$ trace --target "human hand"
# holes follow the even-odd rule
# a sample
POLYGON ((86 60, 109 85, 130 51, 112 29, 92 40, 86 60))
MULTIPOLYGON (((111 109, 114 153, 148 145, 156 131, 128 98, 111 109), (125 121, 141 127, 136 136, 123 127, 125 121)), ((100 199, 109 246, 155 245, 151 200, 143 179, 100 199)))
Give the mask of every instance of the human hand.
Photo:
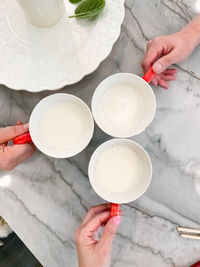
POLYGON ((24 144, 8 146, 8 141, 10 141, 14 138, 18 136, 28 132, 29 128, 29 124, 24 124, 24 125, 20 122, 18 122, 17 125, 13 126, 9 126, 4 128, 0 128, 0 169, 7 171, 11 170, 17 166, 17 165, 31 157, 33 153, 34 153, 36 148, 33 144, 24 144))
POLYGON ((179 63, 183 61, 191 54, 198 43, 194 38, 192 38, 194 34, 188 30, 182 30, 182 31, 174 34, 163 36, 158 37, 153 40, 148 42, 146 54, 142 63, 142 67, 145 74, 153 65, 153 69, 156 75, 152 81, 152 84, 160 86, 166 89, 169 87, 168 81, 175 80, 176 69, 166 69, 170 66, 175 63, 179 63))
POLYGON ((75 238, 78 256, 79 263, 79 267, 92 267, 90 266, 99 267, 106 267, 110 266, 112 246, 113 241, 118 228, 120 223, 121 217, 119 216, 114 217, 110 218, 110 204, 103 204, 94 207, 90 209, 83 221, 81 225, 78 229, 75 234, 75 238), (97 232, 100 227, 105 225, 105 228, 101 238, 98 241, 98 232, 97 232))

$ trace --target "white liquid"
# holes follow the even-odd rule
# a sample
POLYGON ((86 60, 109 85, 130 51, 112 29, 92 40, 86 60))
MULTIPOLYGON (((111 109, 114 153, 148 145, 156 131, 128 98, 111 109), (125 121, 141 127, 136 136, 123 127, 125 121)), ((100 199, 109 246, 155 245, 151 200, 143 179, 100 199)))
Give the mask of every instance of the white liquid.
POLYGON ((126 145, 116 145, 109 148, 103 152, 96 166, 96 176, 99 184, 107 190, 116 193, 120 193, 132 190, 137 186, 140 180, 142 171, 142 167, 141 162, 138 156, 133 149, 126 145))
POLYGON ((44 27, 49 26, 56 23, 62 16, 63 14, 65 9, 64 0, 17 0, 18 4, 19 3, 23 10, 26 16, 31 23, 37 26, 44 27))
POLYGON ((40 122, 40 126, 41 134, 42 138, 47 145, 53 149, 57 149, 64 150, 72 148, 79 145, 85 141, 88 136, 88 132, 89 126, 88 117, 80 106, 74 103, 69 102, 65 101, 67 102, 62 102, 54 104, 47 109, 44 113, 41 118, 40 122))
POLYGON ((136 125, 141 122, 142 115, 144 111, 144 104, 141 95, 136 88, 128 84, 120 84, 112 87, 104 94, 100 102, 99 107, 99 114, 102 125, 105 130, 112 135, 112 133, 117 136, 124 136, 124 133, 127 133, 128 136, 134 125, 136 125))

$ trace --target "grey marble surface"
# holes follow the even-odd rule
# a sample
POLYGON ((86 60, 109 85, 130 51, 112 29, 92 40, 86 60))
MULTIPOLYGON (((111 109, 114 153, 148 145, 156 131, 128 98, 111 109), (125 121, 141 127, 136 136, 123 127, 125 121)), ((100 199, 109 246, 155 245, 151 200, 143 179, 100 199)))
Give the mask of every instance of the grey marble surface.
MULTIPOLYGON (((198 47, 191 57, 183 63, 176 66, 178 70, 177 81, 171 82, 169 91, 154 87, 157 103, 157 111, 154 121, 146 131, 133 139, 143 146, 149 152, 153 165, 153 177, 151 185, 145 195, 136 201, 122 206, 124 214, 113 248, 112 267, 168 267, 173 266, 184 267, 200 259, 200 241, 181 239, 176 232, 176 225, 200 227, 200 196, 194 185, 200 183, 200 52, 198 47)), ((87 168, 89 159, 95 148, 109 138, 96 127, 94 137, 87 149, 80 154, 68 160, 64 159, 52 159, 38 152, 28 161, 18 167, 14 171, 7 173, 0 172, 0 213, 8 222, 13 229, 45 267, 60 267, 77 266, 77 260, 74 239, 74 232, 87 210, 92 206, 103 201, 92 190, 87 177, 87 168), (4 181, 11 181, 6 187, 4 181)), ((178 0, 126 0, 126 14, 120 37, 109 56, 94 73, 85 78, 76 85, 64 88, 58 92, 74 93, 90 105, 91 99, 95 88, 105 77, 117 72, 130 72, 142 75, 140 63, 145 51, 146 42, 156 36, 174 32, 182 28, 195 14, 194 6, 200 1, 178 0)), ((34 94, 23 91, 17 93, 1 85, 0 92, 0 122, 1 126, 13 124, 18 120, 28 121, 30 113, 39 100, 52 93, 47 91, 40 93, 34 94)))

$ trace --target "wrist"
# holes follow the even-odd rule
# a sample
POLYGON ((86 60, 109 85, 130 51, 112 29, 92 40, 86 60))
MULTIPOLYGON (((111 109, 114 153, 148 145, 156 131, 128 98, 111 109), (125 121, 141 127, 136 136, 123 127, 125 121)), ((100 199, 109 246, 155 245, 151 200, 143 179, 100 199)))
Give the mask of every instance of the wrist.
POLYGON ((197 33, 196 29, 190 28, 192 29, 188 28, 190 29, 184 29, 181 31, 181 35, 182 34, 184 35, 184 39, 187 40, 189 40, 193 49, 195 49, 197 45, 198 46, 200 43, 200 31, 198 32, 197 33))
POLYGON ((198 15, 187 25, 179 32, 184 35, 185 35, 186 40, 190 40, 193 47, 194 48, 198 45, 200 44, 200 15, 198 15))

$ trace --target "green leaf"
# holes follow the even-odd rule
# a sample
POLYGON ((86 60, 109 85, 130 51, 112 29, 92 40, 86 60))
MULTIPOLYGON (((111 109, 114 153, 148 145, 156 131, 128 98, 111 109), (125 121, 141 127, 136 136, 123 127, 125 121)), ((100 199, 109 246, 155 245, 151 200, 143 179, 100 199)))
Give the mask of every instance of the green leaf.
POLYGON ((70 2, 74 4, 80 2, 82 0, 69 0, 70 2))
POLYGON ((89 18, 97 15, 104 9, 105 5, 105 0, 87 0, 83 2, 75 9, 75 13, 72 17, 71 15, 70 18, 75 18, 73 17, 80 18, 89 18))

